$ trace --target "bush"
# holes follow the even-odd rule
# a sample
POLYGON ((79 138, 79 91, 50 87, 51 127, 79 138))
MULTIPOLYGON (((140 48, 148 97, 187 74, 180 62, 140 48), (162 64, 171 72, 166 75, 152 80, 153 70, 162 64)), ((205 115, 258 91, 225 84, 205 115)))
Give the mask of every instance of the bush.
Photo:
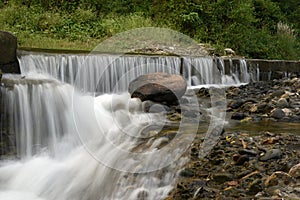
POLYGON ((299 16, 300 4, 297 0, 288 1, 270 0, 220 0, 216 1, 202 0, 131 0, 118 0, 114 1, 94 0, 9 0, 7 4, 0 0, 0 28, 15 33, 19 38, 22 45, 27 39, 31 45, 34 41, 33 38, 62 41, 63 40, 82 43, 94 40, 102 40, 115 34, 135 28, 152 26, 167 27, 181 32, 203 43, 208 43, 220 50, 224 47, 233 48, 238 54, 253 58, 286 59, 299 59, 300 55, 299 30, 300 30, 298 16, 299 16), (279 24, 280 20, 290 25, 285 29, 284 23, 279 24))
POLYGON ((144 17, 142 13, 134 13, 124 16, 120 16, 112 15, 102 20, 101 25, 104 31, 105 31, 105 35, 109 37, 118 33, 132 29, 137 28, 154 26, 154 25, 153 21, 149 18, 148 17, 144 17))

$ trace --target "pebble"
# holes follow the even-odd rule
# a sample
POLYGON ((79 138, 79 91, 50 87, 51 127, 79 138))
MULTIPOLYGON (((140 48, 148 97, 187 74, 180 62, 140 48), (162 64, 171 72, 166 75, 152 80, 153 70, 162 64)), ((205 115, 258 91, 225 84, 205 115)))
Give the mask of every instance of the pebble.
POLYGON ((247 117, 248 116, 244 113, 233 113, 231 117, 231 119, 237 120, 241 120, 247 117))
POLYGON ((282 154, 282 151, 279 149, 273 149, 269 150, 262 156, 260 158, 261 161, 266 161, 272 159, 276 159, 281 158, 282 154))
POLYGON ((285 114, 283 110, 278 108, 275 108, 277 109, 272 110, 270 114, 270 117, 272 117, 276 119, 281 119, 285 117, 285 114))
POLYGON ((215 181, 221 184, 222 183, 229 181, 232 181, 234 178, 233 174, 224 172, 225 173, 219 172, 221 173, 217 173, 213 174, 213 177, 214 181, 215 181))
POLYGON ((241 149, 240 151, 239 149, 239 154, 243 155, 246 154, 251 156, 255 156, 259 153, 255 152, 257 151, 245 149, 241 149))
POLYGON ((190 169, 187 168, 185 169, 180 172, 180 176, 185 177, 193 177, 194 176, 194 172, 190 169))
POLYGON ((300 163, 292 167, 289 171, 289 175, 290 175, 295 178, 300 178, 300 163))
POLYGON ((235 163, 235 165, 242 165, 246 162, 250 160, 248 155, 243 155, 239 157, 235 163))
POLYGON ((290 175, 286 173, 281 171, 276 171, 278 172, 275 172, 270 176, 266 179, 265 184, 266 187, 280 186, 284 186, 289 184, 294 181, 292 177, 291 175, 290 177, 290 175))
POLYGON ((248 194, 253 195, 254 195, 263 190, 263 183, 261 179, 256 179, 249 185, 248 190, 248 194))
POLYGON ((283 90, 278 90, 274 91, 271 95, 271 97, 275 98, 273 97, 279 97, 283 95, 284 93, 285 95, 285 91, 283 90))
POLYGON ((289 105, 288 101, 284 98, 280 98, 277 103, 278 104, 276 104, 278 108, 285 108, 289 107, 289 105))

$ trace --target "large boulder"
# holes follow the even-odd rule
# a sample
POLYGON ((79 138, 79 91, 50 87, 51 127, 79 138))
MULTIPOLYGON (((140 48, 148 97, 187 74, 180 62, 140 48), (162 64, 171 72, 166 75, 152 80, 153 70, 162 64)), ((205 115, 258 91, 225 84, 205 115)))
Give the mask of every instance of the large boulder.
POLYGON ((4 31, 0 31, 0 69, 1 69, 3 73, 20 73, 20 69, 16 54, 17 48, 17 39, 15 36, 8 32, 4 31))
POLYGON ((178 104, 179 99, 183 96, 187 88, 187 84, 185 80, 182 76, 178 75, 163 73, 154 73, 150 74, 141 75, 129 84, 129 92, 132 98, 140 98, 142 102, 148 100, 152 101, 170 105, 174 104, 178 104))

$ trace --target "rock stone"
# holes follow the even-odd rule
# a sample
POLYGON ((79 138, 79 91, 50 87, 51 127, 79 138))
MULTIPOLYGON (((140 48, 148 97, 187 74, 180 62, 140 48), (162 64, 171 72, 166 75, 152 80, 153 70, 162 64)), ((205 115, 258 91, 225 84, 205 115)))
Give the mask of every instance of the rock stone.
POLYGON ((217 182, 221 184, 228 181, 232 181, 234 178, 233 174, 224 172, 225 173, 221 172, 219 173, 217 173, 213 174, 213 179, 217 182))
POLYGON ((283 110, 278 108, 273 110, 272 109, 270 116, 271 117, 275 118, 276 119, 281 119, 285 117, 285 115, 284 111, 281 111, 283 110))
POLYGON ((271 149, 269 150, 262 156, 260 158, 261 161, 266 161, 272 159, 276 159, 281 158, 282 154, 282 151, 279 149, 271 149))
POLYGON ((289 174, 290 175, 295 178, 300 178, 300 163, 294 166, 290 169, 289 174))
POLYGON ((194 172, 190 169, 187 168, 185 169, 180 172, 180 176, 185 177, 193 177, 194 176, 194 172))
POLYGON ((241 120, 247 117, 248 116, 244 113, 233 113, 231 117, 231 119, 237 120, 241 120))
POLYGON ((263 183, 261 179, 256 179, 249 185, 248 189, 248 193, 251 195, 254 195, 263 190, 263 183))
POLYGON ((289 184, 294 181, 291 175, 290 175, 286 173, 281 171, 276 171, 278 172, 275 172, 270 176, 266 179, 265 184, 266 187, 270 187, 279 185, 280 186, 284 186, 289 184))
POLYGON ((284 98, 280 98, 277 103, 277 107, 280 108, 285 108, 289 107, 289 105, 288 101, 284 98))
POLYGON ((165 103, 169 105, 178 104, 179 100, 184 94, 187 88, 187 84, 185 80, 182 76, 178 75, 163 73, 158 73, 146 74, 138 77, 129 84, 129 92, 132 98, 139 98, 143 101, 149 100, 155 102, 165 103))
POLYGON ((233 109, 236 109, 240 107, 242 104, 243 106, 244 101, 243 103, 243 100, 239 99, 235 100, 233 100, 228 104, 228 108, 229 107, 233 109))
POLYGON ((151 113, 162 113, 162 112, 164 113, 170 111, 170 108, 168 106, 160 104, 150 101, 144 101, 142 105, 143 105, 142 108, 143 111, 151 113))
POLYGON ((243 155, 239 157, 235 163, 235 165, 242 165, 246 162, 250 160, 248 155, 243 155))
POLYGON ((271 97, 275 98, 273 97, 279 97, 283 95, 284 93, 285 95, 285 91, 283 90, 277 90, 273 92, 271 96, 271 97))
POLYGON ((1 69, 3 73, 20 73, 19 63, 18 63, 16 51, 17 49, 17 39, 15 36, 8 32, 4 31, 0 31, 0 69, 1 69))

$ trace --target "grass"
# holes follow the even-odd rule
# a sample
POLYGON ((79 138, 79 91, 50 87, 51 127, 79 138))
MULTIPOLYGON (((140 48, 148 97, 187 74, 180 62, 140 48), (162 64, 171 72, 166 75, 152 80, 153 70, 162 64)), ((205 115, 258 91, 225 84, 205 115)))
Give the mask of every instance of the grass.
POLYGON ((54 38, 50 37, 49 37, 45 34, 43 35, 35 34, 21 33, 23 32, 15 34, 18 38, 18 45, 20 49, 29 48, 53 49, 77 50, 85 50, 89 51, 94 49, 101 41, 100 39, 89 39, 86 41, 75 40, 71 41, 67 39, 54 38))
POLYGON ((59 10, 45 10, 41 7, 35 6, 30 7, 11 4, 0 8, 0 30, 8 31, 14 34, 18 39, 18 44, 20 48, 33 48, 52 49, 85 50, 92 50, 102 41, 118 33, 135 28, 154 26, 156 26, 150 18, 145 17, 143 13, 131 13, 127 15, 116 15, 114 14, 101 17, 91 10, 84 10, 78 7, 74 12, 70 13, 59 10))

